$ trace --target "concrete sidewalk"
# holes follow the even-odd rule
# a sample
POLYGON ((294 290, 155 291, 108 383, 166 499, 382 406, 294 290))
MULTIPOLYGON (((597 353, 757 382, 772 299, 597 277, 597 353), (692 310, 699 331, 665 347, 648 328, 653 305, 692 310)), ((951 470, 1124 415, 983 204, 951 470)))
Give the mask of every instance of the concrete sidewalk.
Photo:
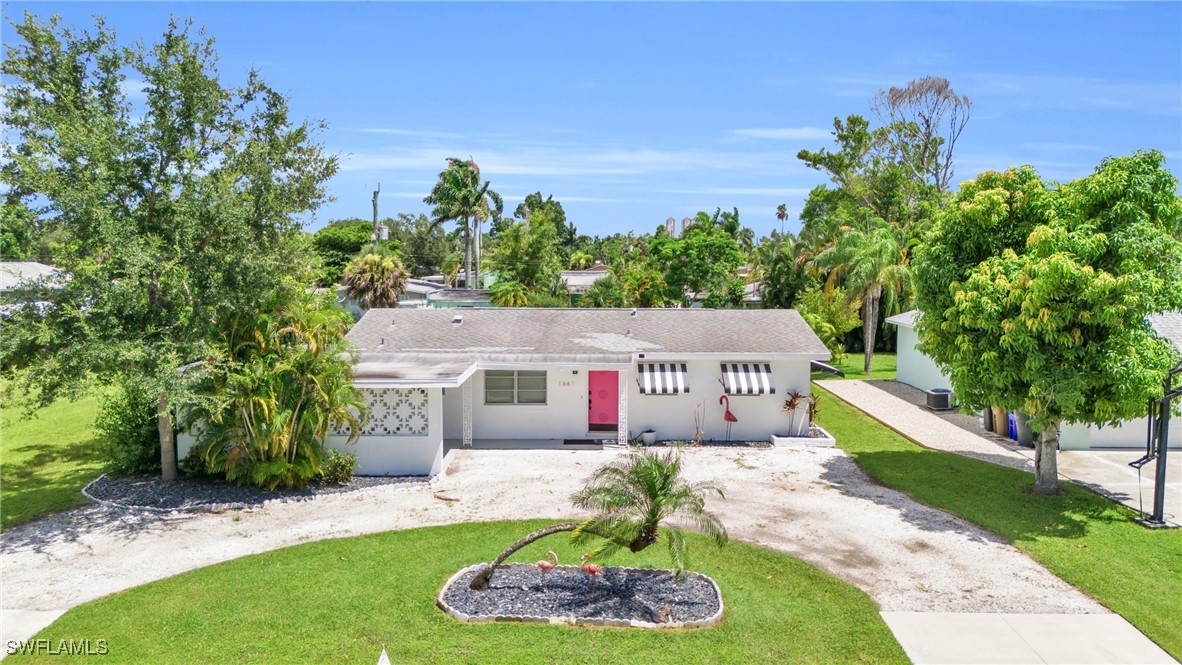
POLYGON ((983 614, 883 612, 882 617, 915 665, 990 664, 1110 665, 1125 664, 1147 665, 1176 663, 1169 655, 1117 614, 983 614))
MULTIPOLYGON (((1046 614, 926 612, 883 612, 882 616, 910 658, 917 664, 960 664, 964 663, 1047 664, 1101 663, 1122 664, 1177 663, 1168 654, 1120 616, 1113 614, 1046 614)), ((953 425, 926 410, 859 380, 820 380, 822 387, 923 446, 1032 472, 1034 460, 1023 451, 1012 450, 953 425)), ((1067 467, 1075 477, 1063 477, 1079 483, 1080 470, 1091 467, 1074 456, 1067 467)))

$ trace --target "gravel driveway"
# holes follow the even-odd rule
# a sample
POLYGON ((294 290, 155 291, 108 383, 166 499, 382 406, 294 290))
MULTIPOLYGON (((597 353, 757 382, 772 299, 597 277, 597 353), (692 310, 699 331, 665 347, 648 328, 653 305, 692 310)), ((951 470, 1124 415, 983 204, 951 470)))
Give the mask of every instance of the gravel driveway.
MULTIPOLYGON (((111 593, 213 563, 308 541, 455 522, 578 516, 566 499, 595 468, 620 453, 616 449, 595 450, 457 450, 447 473, 428 484, 377 487, 294 502, 272 502, 254 510, 219 513, 145 514, 94 506, 56 515, 0 534, 4 610, 60 611, 111 593)), ((726 490, 726 500, 712 499, 709 507, 720 514, 732 537, 792 554, 858 586, 874 598, 882 611, 1002 613, 1103 613, 1107 610, 994 536, 944 512, 926 507, 872 481, 839 449, 730 449, 688 449, 685 472, 694 479, 717 479, 726 490)), ((9 633, 3 639, 27 637, 9 633)))

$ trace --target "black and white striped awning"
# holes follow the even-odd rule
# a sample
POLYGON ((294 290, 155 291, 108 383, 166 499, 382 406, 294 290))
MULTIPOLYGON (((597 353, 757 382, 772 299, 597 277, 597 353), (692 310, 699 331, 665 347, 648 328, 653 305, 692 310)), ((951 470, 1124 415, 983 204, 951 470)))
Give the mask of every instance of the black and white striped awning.
POLYGON ((689 392, 689 385, 686 363, 639 363, 638 368, 638 382, 641 394, 676 394, 689 392))
POLYGON ((723 387, 727 395, 748 395, 775 394, 775 389, 770 364, 764 363, 722 363, 721 366, 723 387))

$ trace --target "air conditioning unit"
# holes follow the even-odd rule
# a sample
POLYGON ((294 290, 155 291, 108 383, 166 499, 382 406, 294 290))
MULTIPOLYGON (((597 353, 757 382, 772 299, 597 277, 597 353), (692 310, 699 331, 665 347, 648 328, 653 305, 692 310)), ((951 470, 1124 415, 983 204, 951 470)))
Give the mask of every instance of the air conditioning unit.
POLYGON ((926 399, 926 407, 934 411, 943 411, 953 409, 953 392, 948 389, 938 388, 925 391, 926 399))

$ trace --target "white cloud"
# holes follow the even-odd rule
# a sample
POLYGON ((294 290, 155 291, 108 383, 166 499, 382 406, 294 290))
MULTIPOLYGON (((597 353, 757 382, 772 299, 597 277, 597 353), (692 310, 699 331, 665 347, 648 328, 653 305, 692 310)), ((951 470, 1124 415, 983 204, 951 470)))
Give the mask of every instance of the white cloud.
POLYGON ((562 147, 523 147, 516 149, 479 149, 471 147, 394 148, 389 150, 360 152, 342 155, 340 168, 345 172, 381 171, 399 170, 437 172, 445 166, 447 156, 472 155, 486 177, 514 175, 547 176, 581 176, 634 175, 696 171, 735 171, 762 170, 777 174, 801 169, 787 152, 731 152, 700 150, 674 150, 607 148, 572 146, 562 147))
POLYGON ((817 139, 823 139, 830 138, 833 130, 817 127, 804 126, 806 127, 772 128, 754 128, 733 130, 735 134, 749 137, 782 140, 817 139))
POLYGON ((127 99, 132 102, 143 102, 147 100, 148 83, 142 80, 127 78, 120 83, 120 90, 127 99))
POLYGON ((810 192, 811 188, 745 187, 720 187, 716 188, 684 189, 662 190, 662 193, 681 194, 697 194, 731 196, 776 197, 806 197, 810 192))
POLYGON ((396 128, 357 128, 355 131, 362 133, 395 136, 438 139, 457 139, 461 137, 459 133, 427 130, 396 128))

